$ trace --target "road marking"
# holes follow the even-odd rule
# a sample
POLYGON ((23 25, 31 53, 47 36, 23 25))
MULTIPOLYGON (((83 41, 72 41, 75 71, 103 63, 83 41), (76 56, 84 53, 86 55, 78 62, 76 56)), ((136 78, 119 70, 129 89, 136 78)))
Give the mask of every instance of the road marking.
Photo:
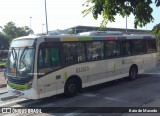
POLYGON ((0 95, 8 93, 6 92, 0 92, 0 95))
POLYGON ((69 113, 63 116, 75 116, 81 114, 82 110, 78 110, 72 113, 69 113))
POLYGON ((104 99, 108 100, 121 102, 125 103, 129 103, 127 101, 121 100, 117 98, 109 97, 104 97, 104 99))
POLYGON ((3 101, 8 101, 6 100, 17 98, 17 96, 7 96, 0 99, 3 101))
POLYGON ((21 99, 14 100, 12 101, 8 101, 5 103, 1 103, 0 105, 1 107, 4 106, 14 103, 19 102, 26 100, 27 99, 23 98, 21 99))
POLYGON ((15 113, 17 114, 12 113, 10 114, 2 115, 5 116, 16 116, 21 115, 23 114, 15 113))
POLYGON ((53 103, 48 103, 50 104, 46 104, 38 106, 39 107, 48 107, 56 105, 53 103))
POLYGON ((20 106, 19 104, 17 105, 10 106, 13 107, 25 107, 32 104, 40 102, 40 100, 35 100, 37 101, 32 101, 24 103, 23 102, 20 106))
POLYGON ((85 93, 81 95, 89 97, 94 97, 98 95, 96 94, 92 94, 88 93, 90 94, 85 93))

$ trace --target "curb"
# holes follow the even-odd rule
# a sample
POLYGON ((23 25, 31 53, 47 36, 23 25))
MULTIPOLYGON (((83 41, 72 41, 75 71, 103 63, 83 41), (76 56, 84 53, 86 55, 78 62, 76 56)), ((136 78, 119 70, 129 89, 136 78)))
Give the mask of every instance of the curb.
POLYGON ((2 84, 1 83, 0 88, 3 88, 7 86, 7 84, 2 84))
POLYGON ((152 76, 159 78, 160 78, 160 74, 150 73, 142 73, 144 74, 139 74, 139 76, 149 77, 152 76))

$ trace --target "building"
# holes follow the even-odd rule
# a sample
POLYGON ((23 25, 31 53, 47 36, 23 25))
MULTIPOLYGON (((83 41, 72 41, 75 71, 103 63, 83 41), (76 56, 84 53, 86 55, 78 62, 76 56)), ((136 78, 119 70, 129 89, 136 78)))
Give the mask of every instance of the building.
MULTIPOLYGON (((74 26, 76 27, 72 27, 64 30, 57 30, 59 29, 52 31, 47 32, 52 35, 65 34, 74 33, 72 34, 77 34, 83 32, 93 31, 97 31, 101 28, 100 27, 86 26, 74 26)), ((112 28, 106 27, 108 28, 104 28, 100 31, 119 31, 123 33, 124 34, 149 34, 147 33, 151 30, 146 30, 132 29, 127 29, 127 30, 123 28, 112 28)))
MULTIPOLYGON (((151 30, 147 30, 133 29, 127 29, 127 32, 126 29, 122 28, 114 28, 106 27, 108 28, 104 28, 100 31, 119 31, 125 34, 149 34, 147 33, 151 30)), ((96 31, 100 29, 100 27, 85 26, 77 26, 69 28, 66 30, 73 30, 73 31, 75 34, 83 32, 94 31, 96 31)))

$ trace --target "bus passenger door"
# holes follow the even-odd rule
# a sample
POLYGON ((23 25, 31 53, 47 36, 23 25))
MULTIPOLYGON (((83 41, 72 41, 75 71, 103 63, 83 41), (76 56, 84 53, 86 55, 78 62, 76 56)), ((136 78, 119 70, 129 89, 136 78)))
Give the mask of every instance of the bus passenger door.
POLYGON ((44 43, 46 44, 42 44, 40 47, 38 55, 38 72, 39 76, 38 81, 38 87, 40 87, 40 89, 45 89, 43 90, 44 94, 40 95, 40 97, 44 96, 45 97, 51 96, 56 94, 57 92, 57 81, 59 81, 61 77, 60 72, 61 71, 57 70, 61 68, 60 55, 60 48, 58 44, 54 43, 44 43))

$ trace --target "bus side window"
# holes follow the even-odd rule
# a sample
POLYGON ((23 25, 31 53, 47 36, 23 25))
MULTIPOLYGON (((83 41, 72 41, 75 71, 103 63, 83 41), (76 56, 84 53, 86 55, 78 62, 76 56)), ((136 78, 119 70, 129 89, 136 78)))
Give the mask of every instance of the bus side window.
POLYGON ((133 54, 132 41, 121 41, 120 48, 121 46, 121 55, 124 56, 128 56, 133 54))
POLYGON ((146 42, 143 42, 147 40, 135 40, 134 43, 134 52, 136 55, 143 54, 147 53, 147 49, 146 42))
POLYGON ((38 63, 38 72, 42 73, 46 73, 54 70, 60 67, 60 59, 59 52, 59 48, 53 47, 47 47, 49 48, 44 48, 39 50, 38 63))
POLYGON ((103 42, 89 42, 86 44, 87 50, 87 57, 89 61, 96 60, 102 60, 104 56, 104 46, 103 42))
POLYGON ((116 41, 106 41, 105 43, 106 53, 106 57, 109 58, 117 57, 117 56, 119 53, 118 49, 118 45, 116 41))
POLYGON ((147 51, 148 53, 152 53, 156 52, 156 40, 147 40, 147 51))
POLYGON ((69 43, 63 43, 64 58, 66 64, 73 64, 79 62, 84 62, 85 60, 85 50, 84 43, 80 42, 71 42, 69 43))
POLYGON ((39 50, 38 63, 38 68, 43 68, 44 66, 44 64, 42 55, 43 53, 42 54, 42 49, 39 50))
POLYGON ((59 53, 59 49, 55 47, 53 48, 46 48, 46 53, 45 62, 45 66, 48 67, 55 67, 60 66, 60 62, 59 53))

